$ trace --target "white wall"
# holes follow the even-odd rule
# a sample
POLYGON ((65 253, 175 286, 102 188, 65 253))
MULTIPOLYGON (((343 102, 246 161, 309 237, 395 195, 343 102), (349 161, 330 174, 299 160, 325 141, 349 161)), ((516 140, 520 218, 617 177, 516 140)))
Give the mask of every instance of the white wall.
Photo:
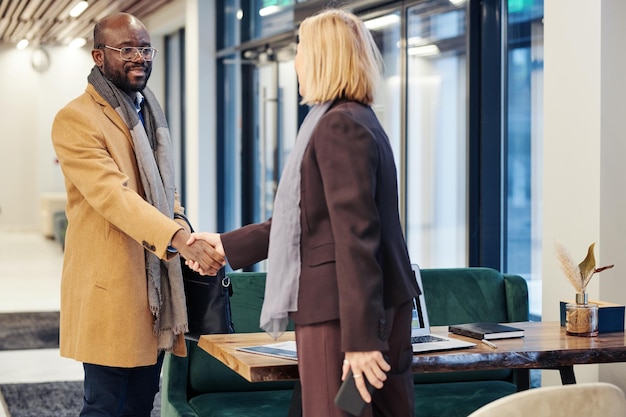
POLYGON ((82 92, 86 85, 86 78, 91 66, 89 51, 55 47, 48 50, 52 63, 46 72, 40 73, 33 70, 30 63, 32 48, 21 50, 7 46, 0 46, 0 124, 2 128, 0 160, 0 230, 37 230, 39 226, 39 199, 42 192, 64 192, 63 178, 60 169, 55 163, 55 158, 50 139, 50 131, 54 115, 69 100, 82 92))
MULTIPOLYGON (((622 0, 603 0, 601 15, 601 68, 600 72, 601 84, 601 124, 600 137, 602 138, 600 160, 600 205, 601 209, 600 224, 600 240, 602 244, 600 255, 602 265, 614 263, 615 268, 602 272, 599 281, 599 299, 626 304, 626 281, 624 275, 626 268, 624 257, 626 250, 626 129, 626 83, 624 79, 624 70, 626 63, 624 44, 626 37, 626 2, 622 0)), ((600 380, 617 384, 626 392, 626 364, 600 365, 600 380)))
POLYGON ((186 0, 186 7, 186 93, 186 135, 187 145, 185 158, 187 165, 187 190, 186 209, 192 222, 197 230, 217 231, 217 215, 216 148, 216 97, 215 30, 215 5, 213 0, 186 0))
MULTIPOLYGON (((626 304, 626 282, 623 278, 624 264, 622 255, 626 249, 626 194, 623 190, 626 177, 624 129, 626 87, 623 81, 624 56, 623 47, 626 31, 623 22, 626 17, 626 4, 621 0, 607 0, 600 2, 581 0, 545 0, 545 9, 544 148, 543 187, 543 320, 559 320, 559 300, 573 299, 575 291, 565 278, 555 259, 553 241, 558 238, 569 249, 573 257, 582 261, 590 244, 597 241, 595 254, 598 266, 615 263, 616 267, 593 277, 589 288, 590 299, 626 304)), ((626 391, 626 367, 621 364, 576 366, 575 370, 578 382, 601 380, 616 383, 626 391)), ((557 372, 546 370, 543 374, 544 385, 560 384, 557 372)))

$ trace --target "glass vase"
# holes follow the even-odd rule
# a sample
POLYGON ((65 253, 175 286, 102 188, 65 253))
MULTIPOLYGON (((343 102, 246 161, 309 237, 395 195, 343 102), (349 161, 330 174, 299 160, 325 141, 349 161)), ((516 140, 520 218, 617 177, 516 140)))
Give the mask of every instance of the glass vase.
POLYGON ((586 293, 576 294, 576 302, 566 304, 566 333, 570 335, 586 337, 598 336, 598 304, 588 303, 588 302, 586 293))

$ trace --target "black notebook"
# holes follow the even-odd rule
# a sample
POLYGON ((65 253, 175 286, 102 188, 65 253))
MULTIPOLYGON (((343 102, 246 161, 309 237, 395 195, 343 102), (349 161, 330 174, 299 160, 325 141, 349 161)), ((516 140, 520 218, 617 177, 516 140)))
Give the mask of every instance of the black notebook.
POLYGON ((497 339, 523 337, 524 335, 524 330, 522 329, 497 323, 487 322, 480 322, 476 323, 471 323, 452 325, 449 326, 449 332, 460 335, 469 337, 480 340, 485 339, 497 339))

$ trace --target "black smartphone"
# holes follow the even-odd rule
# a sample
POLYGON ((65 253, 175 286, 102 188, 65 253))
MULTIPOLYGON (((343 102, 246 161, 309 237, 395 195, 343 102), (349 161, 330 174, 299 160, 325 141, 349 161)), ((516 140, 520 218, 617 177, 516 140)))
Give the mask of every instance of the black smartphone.
MULTIPOLYGON (((356 386, 351 368, 346 378, 343 382, 338 391, 334 401, 335 405, 347 412, 355 416, 359 416, 361 414, 366 403, 361 396, 356 386)), ((366 387, 371 395, 375 388, 370 384, 365 376, 363 376, 366 387)))

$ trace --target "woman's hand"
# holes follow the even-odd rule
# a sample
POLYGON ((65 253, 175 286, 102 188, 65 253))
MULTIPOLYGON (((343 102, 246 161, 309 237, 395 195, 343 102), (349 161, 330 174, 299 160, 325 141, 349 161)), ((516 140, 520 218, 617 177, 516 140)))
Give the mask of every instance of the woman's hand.
POLYGON ((364 401, 370 404, 371 400, 371 396, 366 387, 364 377, 373 386, 377 389, 383 388, 383 383, 387 378, 386 374, 391 368, 380 351, 370 351, 368 352, 346 352, 342 368, 342 380, 345 380, 349 370, 352 369, 355 384, 364 401))

